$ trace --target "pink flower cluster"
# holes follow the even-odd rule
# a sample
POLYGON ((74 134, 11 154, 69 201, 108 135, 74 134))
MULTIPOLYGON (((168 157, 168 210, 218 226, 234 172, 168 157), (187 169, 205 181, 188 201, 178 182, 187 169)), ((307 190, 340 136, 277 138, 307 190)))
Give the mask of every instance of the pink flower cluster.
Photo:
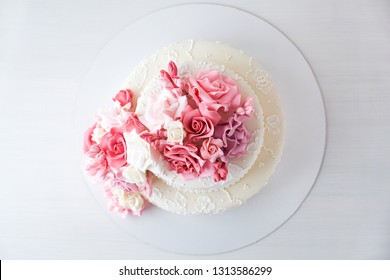
POLYGON ((252 98, 247 98, 241 105, 241 96, 237 84, 230 78, 215 70, 204 71, 195 76, 190 76, 179 77, 177 67, 173 61, 168 64, 168 71, 161 70, 161 80, 169 98, 169 105, 163 108, 158 117, 161 121, 168 119, 160 116, 167 114, 176 116, 169 120, 182 123, 183 137, 178 141, 170 141, 169 137, 170 131, 170 124, 163 121, 156 132, 143 135, 144 139, 154 147, 159 150, 168 164, 170 170, 182 175, 186 179, 201 177, 214 176, 214 181, 225 180, 228 173, 227 164, 230 160, 244 155, 248 144, 251 139, 251 134, 247 129, 244 124, 253 111, 252 98), (168 109, 178 102, 187 106, 174 106, 174 114, 168 109), (179 114, 177 108, 181 107, 179 114))
POLYGON ((113 100, 119 104, 119 108, 115 108, 110 112, 113 116, 118 118, 118 111, 125 115, 123 124, 111 127, 108 131, 102 127, 102 117, 99 117, 96 122, 85 132, 83 150, 88 159, 86 166, 86 170, 88 174, 96 179, 105 183, 106 192, 111 201, 111 208, 123 214, 141 215, 144 205, 140 208, 125 207, 119 204, 118 197, 113 196, 112 189, 119 188, 123 190, 125 194, 142 194, 150 197, 152 190, 151 182, 152 178, 152 173, 148 172, 144 184, 140 185, 131 182, 124 176, 123 172, 129 165, 127 162, 127 145, 123 133, 135 130, 138 134, 147 129, 142 124, 135 113, 129 111, 133 106, 132 102, 133 94, 129 89, 119 91, 113 100))
POLYGON ((242 101, 238 86, 232 79, 215 70, 204 71, 196 75, 187 74, 180 77, 175 63, 170 61, 167 71, 161 69, 162 92, 156 97, 147 100, 144 113, 139 115, 135 113, 134 94, 130 89, 120 90, 113 99, 115 107, 99 116, 94 124, 86 131, 83 148, 88 160, 86 167, 88 174, 105 183, 105 191, 111 202, 111 208, 123 214, 141 215, 145 205, 143 197, 149 197, 152 192, 152 172, 148 169, 151 162, 156 162, 151 159, 154 150, 167 164, 170 170, 188 179, 213 176, 215 182, 226 180, 228 172, 228 164, 230 160, 245 155, 246 148, 251 139, 251 134, 245 126, 245 123, 253 112, 252 98, 248 98, 242 101))

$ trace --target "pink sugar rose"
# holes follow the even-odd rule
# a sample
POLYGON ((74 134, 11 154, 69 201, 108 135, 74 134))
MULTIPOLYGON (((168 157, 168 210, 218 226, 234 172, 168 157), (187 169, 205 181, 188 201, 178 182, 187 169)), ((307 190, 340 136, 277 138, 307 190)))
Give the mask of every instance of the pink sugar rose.
POLYGON ((148 127, 150 131, 154 132, 162 127, 166 127, 168 123, 172 121, 177 120, 181 118, 182 113, 188 104, 186 96, 179 96, 174 92, 165 88, 157 95, 151 95, 144 98, 146 99, 145 106, 145 112, 140 117, 141 121, 148 127))
POLYGON ((202 171, 202 167, 205 163, 205 161, 201 159, 197 153, 198 149, 195 145, 191 144, 184 145, 174 144, 167 144, 164 149, 163 152, 166 161, 168 162, 170 170, 182 175, 186 179, 192 178, 199 177, 202 171))
POLYGON ((188 105, 183 115, 183 125, 189 139, 196 142, 204 138, 208 138, 212 136, 214 132, 214 126, 211 120, 206 117, 202 116, 202 115, 199 109, 193 109, 188 105))
POLYGON ((200 148, 200 153, 203 159, 208 160, 213 163, 214 162, 220 157, 224 154, 221 148, 223 145, 223 143, 221 139, 215 139, 211 137, 203 141, 202 145, 200 148))
MULTIPOLYGON (((163 98, 163 94, 159 93, 158 97, 153 95, 147 96, 141 96, 138 102, 143 101, 139 104, 144 104, 145 111, 141 113, 139 117, 142 123, 144 123, 151 132, 154 132, 164 126, 165 122, 167 121, 165 115, 163 114, 165 105, 165 99, 163 98)), ((171 119, 170 117, 167 119, 171 119)))
POLYGON ((147 128, 143 125, 139 119, 137 114, 132 112, 130 112, 128 118, 125 123, 123 127, 125 132, 130 132, 134 129, 136 130, 137 134, 140 134, 142 132, 147 130, 147 128))
POLYGON ((228 119, 227 123, 217 125, 215 128, 214 138, 218 138, 223 141, 223 145, 222 149, 224 153, 224 161, 228 161, 229 158, 234 158, 239 157, 245 154, 247 145, 248 145, 251 139, 251 134, 244 125, 244 121, 248 119, 248 115, 237 115, 236 112, 233 116, 228 119))
POLYGON ((222 180, 226 180, 227 175, 228 173, 228 169, 226 163, 217 161, 219 162, 217 162, 214 163, 214 181, 217 182, 221 181, 222 180))
POLYGON ((126 164, 126 143, 121 130, 117 128, 113 128, 103 136, 101 140, 100 147, 104 153, 106 157, 108 164, 113 168, 119 168, 126 164))
POLYGON ((83 149, 84 153, 87 153, 90 149, 90 147, 94 144, 96 144, 95 141, 92 140, 92 136, 93 132, 96 127, 97 124, 95 123, 94 125, 87 129, 84 135, 84 140, 83 149))
POLYGON ((138 102, 143 105, 142 107, 144 108, 140 114, 140 119, 148 128, 151 132, 155 132, 162 127, 166 128, 170 122, 180 119, 183 111, 188 104, 187 97, 183 94, 184 82, 177 75, 177 66, 171 61, 168 66, 168 72, 164 70, 161 70, 161 80, 163 87, 163 89, 157 93, 147 96, 141 96, 138 102))
POLYGON ((114 101, 118 101, 121 107, 122 107, 126 110, 130 110, 132 106, 132 100, 134 95, 130 89, 123 89, 125 90, 120 90, 113 99, 114 101))
POLYGON ((214 110, 214 109, 209 106, 209 104, 204 103, 200 103, 199 105, 198 103, 199 109, 199 110, 203 116, 207 118, 212 122, 214 126, 218 124, 221 120, 223 115, 227 115, 214 110))
POLYGON ((182 96, 178 95, 173 92, 166 89, 161 92, 161 96, 159 97, 157 102, 161 102, 162 108, 162 113, 166 116, 163 116, 165 122, 164 123, 166 124, 172 120, 176 120, 181 118, 181 114, 188 104, 186 96, 182 96))
MULTIPOLYGON (((230 78, 215 70, 208 70, 200 73, 197 77, 191 76, 189 78, 189 93, 198 105, 200 104, 204 104, 204 109, 211 111, 218 111, 220 108, 224 113, 233 112, 240 105, 241 97, 237 84, 230 78)), ((203 114, 202 108, 201 110, 203 114)))

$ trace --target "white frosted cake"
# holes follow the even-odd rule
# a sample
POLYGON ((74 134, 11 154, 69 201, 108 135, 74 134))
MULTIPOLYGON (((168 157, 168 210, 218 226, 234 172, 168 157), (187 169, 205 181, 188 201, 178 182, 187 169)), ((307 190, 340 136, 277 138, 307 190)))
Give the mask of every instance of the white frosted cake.
POLYGON ((95 123, 86 133, 84 151, 87 156, 86 169, 90 175, 102 181, 111 204, 111 208, 123 214, 140 215, 147 201, 165 210, 180 214, 214 214, 242 204, 267 183, 281 156, 284 137, 284 119, 273 84, 267 72, 243 51, 218 42, 188 40, 165 47, 138 64, 114 98, 115 107, 99 114, 95 123))

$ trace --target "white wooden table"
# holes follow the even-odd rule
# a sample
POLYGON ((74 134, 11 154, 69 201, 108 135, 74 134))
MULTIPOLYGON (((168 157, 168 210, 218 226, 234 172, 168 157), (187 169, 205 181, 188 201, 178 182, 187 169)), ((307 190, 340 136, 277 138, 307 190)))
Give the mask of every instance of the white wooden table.
POLYGON ((321 88, 327 113, 328 131, 327 146, 322 169, 312 191, 295 215, 276 231, 258 243, 233 252, 214 256, 192 256, 169 253, 143 243, 125 233, 108 218, 93 199, 83 181, 79 166, 74 134, 73 115, 79 85, 90 64, 104 44, 123 28, 152 11, 182 3, 192 3, 205 1, 152 0, 146 1, 20 1, 2 0, 0 6, 0 259, 253 259, 390 259, 390 2, 385 0, 332 1, 210 1, 240 8, 263 18, 284 32, 302 52, 311 65, 321 88))

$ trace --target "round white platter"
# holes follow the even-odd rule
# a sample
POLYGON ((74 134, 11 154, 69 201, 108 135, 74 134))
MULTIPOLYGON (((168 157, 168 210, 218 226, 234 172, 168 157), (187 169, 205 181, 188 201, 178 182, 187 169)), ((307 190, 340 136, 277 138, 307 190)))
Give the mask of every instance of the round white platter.
MULTIPOLYGON (((273 232, 291 217, 297 210, 309 193, 316 179, 321 166, 326 140, 326 118, 320 90, 310 66, 295 45, 277 29, 265 21, 249 13, 230 7, 206 4, 191 4, 164 9, 141 18, 123 30, 107 43, 91 65, 82 84, 76 109, 77 133, 80 155, 83 134, 84 130, 91 125, 98 108, 103 108, 109 105, 113 96, 131 71, 140 61, 159 49, 172 43, 190 39, 199 40, 219 41, 241 49, 260 63, 271 76, 279 95, 287 126, 284 150, 280 163, 266 186, 246 203, 239 207, 217 215, 184 216, 170 213, 156 207, 148 208, 141 217, 122 217, 115 213, 107 212, 110 218, 126 231, 142 241, 169 251, 187 254, 215 254, 235 250, 256 242, 273 232)), ((108 208, 102 187, 87 181, 90 190, 104 209, 108 208)))

